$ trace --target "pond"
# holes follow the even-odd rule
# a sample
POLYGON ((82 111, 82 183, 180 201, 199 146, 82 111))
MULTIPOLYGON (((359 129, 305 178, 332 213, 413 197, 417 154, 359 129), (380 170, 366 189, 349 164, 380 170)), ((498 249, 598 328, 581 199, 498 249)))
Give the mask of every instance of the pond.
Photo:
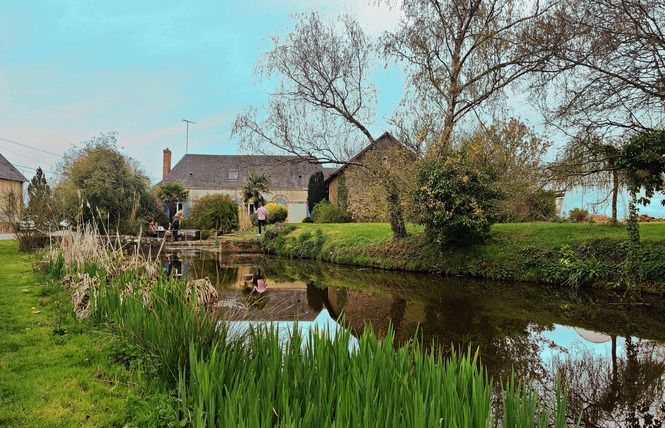
POLYGON ((505 379, 514 371, 518 379, 536 381, 544 391, 553 391, 558 372, 569 388, 569 411, 572 417, 583 411, 583 426, 663 426, 665 418, 665 299, 657 296, 641 296, 638 300, 628 295, 595 290, 572 291, 528 284, 487 281, 361 269, 307 260, 289 260, 260 255, 224 254, 197 250, 168 254, 165 262, 173 275, 188 278, 209 277, 225 305, 249 320, 270 320, 292 322, 296 316, 301 321, 312 321, 324 311, 358 337, 369 326, 381 337, 392 327, 397 342, 404 344, 416 337, 425 344, 446 352, 452 347, 477 350, 490 375, 496 380, 505 379))

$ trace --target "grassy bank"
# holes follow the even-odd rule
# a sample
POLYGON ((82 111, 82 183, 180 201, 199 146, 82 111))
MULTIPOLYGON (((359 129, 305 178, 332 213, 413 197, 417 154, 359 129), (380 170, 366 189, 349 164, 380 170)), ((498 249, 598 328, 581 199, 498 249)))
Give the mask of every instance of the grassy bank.
MULTIPOLYGON (((441 274, 548 283, 573 287, 586 286, 624 288, 627 283, 624 264, 628 250, 627 233, 624 227, 605 224, 548 223, 499 224, 494 226, 488 242, 461 248, 443 247, 428 240, 421 227, 411 225, 407 228, 408 236, 401 240, 393 240, 389 224, 353 223, 349 224, 314 224, 280 225, 269 230, 261 239, 261 244, 266 252, 293 257, 311 258, 360 266, 429 272, 441 274)), ((665 223, 645 223, 640 225, 643 247, 638 257, 640 262, 634 275, 638 280, 637 289, 662 294, 665 290, 665 223)))
POLYGON ((108 345, 100 337, 73 320, 71 305, 67 292, 58 286, 42 286, 46 278, 32 272, 33 256, 18 254, 16 241, 0 241, 0 352, 0 426, 7 427, 112 426, 124 426, 128 417, 126 406, 128 397, 136 386, 122 367, 109 364, 107 357, 108 345))

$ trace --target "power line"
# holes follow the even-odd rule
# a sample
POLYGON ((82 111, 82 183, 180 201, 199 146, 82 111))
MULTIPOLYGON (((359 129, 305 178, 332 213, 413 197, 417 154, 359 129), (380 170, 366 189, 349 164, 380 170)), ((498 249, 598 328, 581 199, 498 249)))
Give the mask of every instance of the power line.
POLYGON ((59 154, 44 150, 20 143, 4 138, 0 137, 0 140, 4 141, 21 146, 28 148, 45 153, 60 157, 61 155, 59 154))
POLYGON ((52 165, 48 163, 42 161, 28 156, 12 150, 2 146, 0 146, 0 149, 6 150, 13 153, 26 158, 32 161, 38 162, 38 163, 46 165, 50 167, 52 167, 52 165))
MULTIPOLYGON (((34 172, 38 168, 33 168, 33 167, 22 164, 15 160, 9 157, 5 157, 10 161, 11 161, 12 165, 18 169, 24 169, 24 171, 29 171, 34 172)), ((48 172, 52 174, 60 174, 58 173, 47 169, 43 169, 43 171, 48 172)))

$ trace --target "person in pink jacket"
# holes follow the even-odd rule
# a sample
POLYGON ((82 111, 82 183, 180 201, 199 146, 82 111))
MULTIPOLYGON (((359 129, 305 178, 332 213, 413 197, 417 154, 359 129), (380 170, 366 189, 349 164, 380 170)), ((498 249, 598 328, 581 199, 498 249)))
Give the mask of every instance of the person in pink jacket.
POLYGON ((256 213, 258 220, 258 225, 259 231, 258 235, 259 237, 262 233, 262 225, 264 229, 265 228, 266 220, 267 216, 269 213, 267 209, 262 205, 257 209, 256 213))

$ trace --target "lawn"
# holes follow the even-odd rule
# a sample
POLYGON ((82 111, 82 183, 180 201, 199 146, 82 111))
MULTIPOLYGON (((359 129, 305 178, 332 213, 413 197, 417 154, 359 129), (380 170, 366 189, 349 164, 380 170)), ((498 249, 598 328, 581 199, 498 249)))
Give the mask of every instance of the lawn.
POLYGON ((0 241, 0 263, 3 267, 0 271, 0 427, 124 426, 127 420, 126 403, 131 384, 123 367, 111 365, 102 351, 100 337, 84 329, 69 316, 71 305, 66 293, 58 286, 45 287, 37 283, 42 276, 32 272, 31 265, 34 256, 17 253, 16 241, 0 241))
POLYGON ((389 223, 350 223, 345 224, 304 224, 277 226, 281 231, 275 238, 273 233, 261 239, 263 250, 285 256, 312 258, 353 265, 500 279, 511 279, 562 285, 575 275, 583 277, 581 284, 605 287, 625 287, 627 275, 634 275, 641 284, 640 289, 658 293, 665 292, 665 261, 660 254, 665 254, 665 223, 640 223, 641 240, 644 245, 639 255, 641 262, 636 272, 628 273, 622 269, 628 237, 625 226, 596 223, 526 223, 494 225, 486 242, 469 245, 442 246, 428 239, 422 226, 407 225, 407 238, 400 240, 393 240, 389 223))

